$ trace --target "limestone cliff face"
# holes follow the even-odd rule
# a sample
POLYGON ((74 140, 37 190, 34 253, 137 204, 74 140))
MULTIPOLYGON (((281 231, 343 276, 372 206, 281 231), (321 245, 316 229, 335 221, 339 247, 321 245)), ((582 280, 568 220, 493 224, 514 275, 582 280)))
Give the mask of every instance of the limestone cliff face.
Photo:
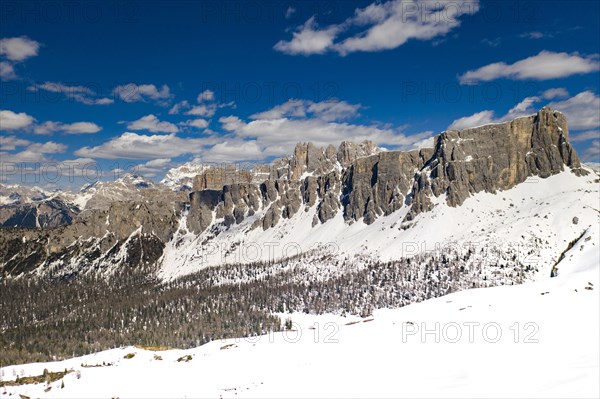
POLYGON ((412 188, 414 175, 422 169, 425 163, 430 159, 433 152, 430 148, 405 152, 396 151, 384 152, 368 157, 357 159, 345 173, 343 184, 345 192, 344 199, 344 217, 348 220, 358 221, 362 217, 365 223, 370 224, 379 216, 386 216, 396 211, 409 202, 406 198, 412 188))
POLYGON ((220 190, 223 186, 238 183, 249 183, 253 181, 253 175, 251 171, 238 168, 237 166, 231 165, 232 166, 207 168, 194 178, 193 189, 195 191, 208 190, 220 190))
POLYGON ((370 142, 356 143, 344 142, 337 149, 332 146, 319 148, 310 143, 299 143, 290 157, 277 160, 270 165, 259 165, 251 170, 222 168, 203 169, 195 179, 195 191, 191 192, 187 201, 179 196, 183 193, 144 190, 145 199, 119 200, 94 209, 86 209, 66 225, 47 229, 3 229, 0 238, 0 273, 13 275, 36 270, 62 270, 63 274, 121 266, 140 267, 155 265, 159 262, 165 246, 179 229, 184 214, 186 229, 198 235, 210 230, 207 239, 225 229, 237 229, 242 222, 247 221, 244 228, 269 230, 303 212, 312 212, 312 224, 326 223, 339 215, 348 223, 356 222, 370 224, 401 209, 406 209, 405 221, 410 221, 433 208, 433 197, 443 197, 450 206, 459 206, 470 196, 479 192, 493 193, 511 188, 532 176, 543 178, 562 172, 567 166, 576 175, 586 174, 568 140, 568 128, 565 116, 546 107, 535 115, 500 124, 493 124, 470 129, 446 131, 436 137, 434 148, 408 151, 383 151, 370 142))
POLYGON ((408 219, 413 218, 416 214, 431 209, 430 197, 446 194, 448 205, 459 206, 472 194, 483 191, 493 193, 499 190, 505 190, 525 181, 530 176, 547 177, 563 171, 566 164, 577 175, 586 173, 581 167, 577 154, 568 141, 568 128, 565 116, 548 108, 544 108, 535 115, 520 118, 501 124, 492 124, 460 131, 447 131, 436 137, 434 153, 424 169, 416 175, 413 187, 413 203, 408 219))
POLYGON ((584 173, 576 153, 568 142, 568 130, 566 118, 560 113, 544 107, 538 114, 499 124, 492 124, 460 131, 446 131, 436 137, 434 148, 409 151, 381 151, 371 142, 357 144, 343 142, 337 150, 333 147, 319 148, 310 143, 298 144, 292 157, 276 161, 268 179, 260 183, 237 183, 224 185, 218 191, 192 193, 189 219, 194 232, 200 233, 219 219, 228 228, 261 211, 263 215, 252 227, 272 228, 282 219, 291 218, 300 210, 307 211, 315 205, 317 210, 313 223, 325 223, 341 211, 345 220, 351 222, 362 220, 365 224, 371 224, 379 217, 387 216, 405 206, 410 208, 405 220, 412 220, 415 216, 432 208, 431 197, 445 195, 447 203, 452 206, 459 206, 472 194, 483 191, 492 193, 513 187, 531 176, 547 177, 560 172, 567 166, 576 174, 584 173))
POLYGON ((332 146, 320 149, 311 143, 301 143, 297 144, 291 157, 276 160, 270 168, 261 167, 251 174, 247 171, 226 170, 221 167, 206 171, 197 177, 195 186, 198 190, 190 195, 190 209, 188 217, 188 227, 196 233, 201 233, 218 219, 227 227, 239 223, 249 216, 253 216, 257 212, 262 211, 262 217, 254 222, 252 227, 266 229, 274 227, 282 219, 291 218, 302 208, 307 211, 316 204, 317 210, 313 224, 330 220, 341 208, 342 175, 345 169, 357 160, 371 155, 381 150, 370 141, 359 143, 343 142, 338 149, 332 146))

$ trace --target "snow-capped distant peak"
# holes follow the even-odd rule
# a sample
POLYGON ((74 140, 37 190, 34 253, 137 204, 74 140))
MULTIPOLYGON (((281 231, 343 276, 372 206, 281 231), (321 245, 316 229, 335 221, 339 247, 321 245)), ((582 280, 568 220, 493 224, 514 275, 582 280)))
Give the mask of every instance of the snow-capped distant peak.
POLYGON ((122 176, 114 181, 116 183, 126 184, 129 185, 133 185, 139 188, 145 188, 154 185, 153 181, 142 176, 137 174, 127 173, 122 176))
POLYGON ((165 174, 165 176, 160 182, 175 191, 184 190, 191 190, 194 178, 210 167, 205 164, 199 163, 188 162, 171 169, 165 174))

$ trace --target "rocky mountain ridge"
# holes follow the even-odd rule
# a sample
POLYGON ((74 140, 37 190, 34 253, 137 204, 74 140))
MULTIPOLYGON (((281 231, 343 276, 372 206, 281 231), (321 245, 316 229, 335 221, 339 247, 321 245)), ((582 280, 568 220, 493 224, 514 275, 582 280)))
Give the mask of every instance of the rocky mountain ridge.
POLYGON ((563 171, 566 165, 577 175, 585 174, 575 151, 568 141, 567 119, 560 113, 544 107, 537 115, 519 118, 514 121, 458 131, 446 131, 436 137, 434 148, 409 151, 381 151, 373 153, 374 145, 368 142, 357 145, 345 142, 336 152, 334 148, 318 149, 310 143, 297 145, 292 158, 261 184, 250 181, 226 181, 221 189, 209 189, 204 186, 191 194, 189 224, 193 232, 200 233, 218 219, 228 227, 261 210, 265 215, 253 224, 253 228, 261 227, 265 230, 274 226, 282 219, 290 219, 302 208, 306 211, 315 205, 318 209, 312 224, 328 222, 340 209, 348 222, 361 220, 370 225, 377 217, 386 216, 407 205, 411 209, 404 221, 410 221, 418 214, 432 209, 431 198, 445 194, 449 206, 460 206, 469 195, 483 191, 493 193, 513 187, 531 176, 547 177, 563 171))
POLYGON ((357 144, 345 142, 338 147, 318 148, 310 143, 297 144, 293 156, 277 160, 268 166, 260 165, 250 169, 204 168, 194 179, 194 189, 187 198, 185 192, 172 190, 164 185, 135 187, 138 180, 114 182, 105 186, 105 195, 92 207, 88 198, 84 211, 73 217, 70 223, 46 229, 4 228, 0 243, 0 258, 2 275, 17 275, 34 271, 43 275, 75 275, 92 271, 107 272, 123 266, 159 268, 170 260, 164 255, 167 247, 176 252, 182 237, 197 237, 205 243, 215 239, 225 231, 236 232, 243 236, 253 231, 273 232, 275 238, 287 221, 310 217, 312 226, 325 225, 341 215, 346 225, 358 223, 368 225, 402 210, 401 228, 409 230, 418 216, 430 212, 441 200, 451 207, 460 207, 467 198, 481 192, 494 193, 514 187, 533 176, 543 179, 570 169, 574 178, 588 174, 581 166, 576 153, 569 143, 567 121, 561 113, 545 108, 534 115, 508 122, 459 131, 446 131, 436 137, 434 148, 408 151, 383 151, 370 142, 357 144), (120 197, 118 187, 132 185, 120 197))

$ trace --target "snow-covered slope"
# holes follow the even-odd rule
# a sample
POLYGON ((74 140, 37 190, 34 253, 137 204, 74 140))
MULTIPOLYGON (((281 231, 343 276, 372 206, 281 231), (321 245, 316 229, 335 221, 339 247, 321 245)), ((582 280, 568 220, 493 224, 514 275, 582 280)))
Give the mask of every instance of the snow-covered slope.
MULTIPOLYGON (((83 186, 79 191, 61 190, 48 191, 37 187, 31 187, 16 185, 0 185, 0 213, 5 213, 4 217, 0 216, 0 224, 5 219, 12 217, 14 213, 23 213, 23 208, 27 213, 29 209, 46 205, 55 208, 57 204, 61 204, 56 211, 65 213, 64 209, 71 210, 74 216, 83 210, 108 208, 112 202, 145 199, 152 196, 155 192, 160 190, 169 191, 167 187, 163 186, 141 176, 132 174, 127 174, 113 181, 99 181, 83 186)), ((16 223, 20 227, 33 227, 25 223, 16 223)), ((71 217, 66 222, 61 224, 71 224, 71 217)), ((56 225, 42 226, 43 227, 56 227, 56 225)), ((19 219, 17 216, 12 219, 19 219)))
POLYGON ((35 186, 31 187, 16 185, 8 185, 0 184, 0 206, 5 205, 21 204, 44 200, 51 197, 56 194, 35 186))
POLYGON ((143 198, 145 190, 154 188, 155 184, 152 180, 133 174, 125 174, 125 175, 113 181, 98 181, 83 187, 79 192, 71 194, 71 200, 82 209, 107 208, 114 201, 135 200, 143 198))
POLYGON ((80 212, 80 208, 71 199, 70 193, 57 190, 50 191, 37 187, 31 187, 15 185, 4 185, 0 184, 0 227, 10 227, 49 228, 71 223, 74 217, 80 212))
POLYGON ((582 237, 566 254, 559 266, 561 273, 557 278, 544 277, 524 285, 467 290, 394 310, 377 310, 372 318, 365 319, 291 314, 294 331, 236 340, 216 341, 192 350, 151 351, 131 347, 116 349, 60 362, 4 367, 1 372, 3 381, 25 376, 41 375, 45 368, 52 372, 74 370, 62 379, 49 384, 9 386, 0 389, 1 397, 18 398, 19 394, 43 398, 92 398, 274 397, 598 397, 600 393, 599 339, 600 305, 600 277, 599 224, 596 216, 582 237))
POLYGON ((205 267, 227 263, 248 263, 285 258, 320 248, 316 256, 326 253, 338 259, 349 259, 366 256, 383 261, 403 258, 424 251, 438 252, 475 250, 482 261, 496 256, 496 252, 517 256, 519 262, 538 268, 543 276, 549 275, 552 266, 571 241, 580 236, 585 229, 598 222, 598 202, 599 192, 598 175, 592 172, 586 176, 576 177, 568 169, 564 172, 547 178, 531 177, 525 182, 509 190, 495 193, 478 193, 469 198, 459 207, 449 207, 442 196, 433 199, 437 201, 434 210, 420 214, 411 223, 401 223, 409 208, 404 207, 391 215, 379 218, 371 226, 359 221, 349 225, 340 212, 332 220, 313 226, 312 221, 317 210, 315 206, 305 212, 301 211, 293 218, 280 221, 275 227, 265 230, 259 228, 251 229, 252 223, 263 215, 261 211, 247 218, 234 228, 219 230, 218 234, 209 229, 197 236, 186 230, 186 217, 182 218, 179 231, 166 247, 160 272, 161 277, 169 279, 191 273, 205 267))
POLYGON ((177 167, 170 169, 165 175, 161 182, 163 184, 175 191, 190 191, 193 186, 193 182, 194 178, 208 168, 209 166, 202 163, 187 162, 177 167))

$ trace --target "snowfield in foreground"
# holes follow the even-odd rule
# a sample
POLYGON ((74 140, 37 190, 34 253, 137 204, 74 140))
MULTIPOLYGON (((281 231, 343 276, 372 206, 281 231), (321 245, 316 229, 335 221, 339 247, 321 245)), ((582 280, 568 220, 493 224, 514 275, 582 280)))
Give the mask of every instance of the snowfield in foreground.
POLYGON ((44 369, 54 372, 72 369, 63 379, 47 384, 2 387, 0 393, 1 397, 16 398, 21 394, 34 398, 113 398, 284 397, 598 397, 600 393, 599 341, 600 333, 599 229, 597 218, 584 235, 565 256, 557 278, 546 277, 523 285, 467 290, 398 309, 376 311, 372 319, 345 318, 329 316, 290 315, 297 331, 237 340, 215 341, 192 350, 150 351, 131 347, 112 350, 60 362, 11 366, 2 369, 3 382, 19 376, 41 375, 44 369))

